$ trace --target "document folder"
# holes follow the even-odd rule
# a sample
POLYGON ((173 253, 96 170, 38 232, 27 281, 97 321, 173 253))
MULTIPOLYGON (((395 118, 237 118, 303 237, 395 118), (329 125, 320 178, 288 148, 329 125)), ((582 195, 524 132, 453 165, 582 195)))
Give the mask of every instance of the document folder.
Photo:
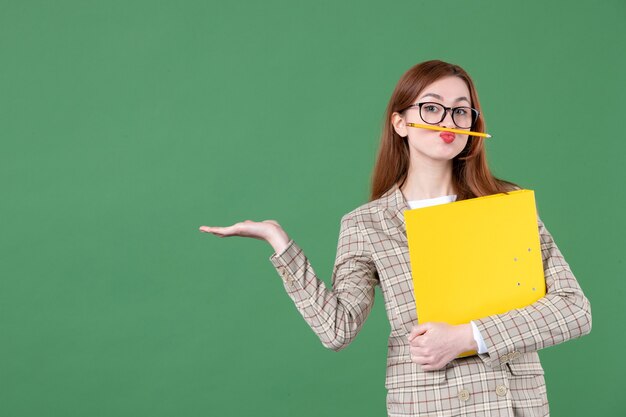
MULTIPOLYGON (((473 320, 527 306, 545 296, 546 291, 534 194, 533 190, 525 189, 404 211, 418 322, 444 322, 455 325, 468 323, 473 320)), ((459 357, 472 356, 477 351, 463 352, 459 357)))

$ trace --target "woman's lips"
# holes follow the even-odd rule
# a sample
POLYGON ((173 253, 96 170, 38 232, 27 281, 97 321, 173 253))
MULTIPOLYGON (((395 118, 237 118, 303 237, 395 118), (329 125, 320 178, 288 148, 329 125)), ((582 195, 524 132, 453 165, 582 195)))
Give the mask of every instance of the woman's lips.
POLYGON ((453 142, 455 138, 455 134, 450 132, 443 132, 438 135, 442 138, 445 143, 451 143, 453 142))

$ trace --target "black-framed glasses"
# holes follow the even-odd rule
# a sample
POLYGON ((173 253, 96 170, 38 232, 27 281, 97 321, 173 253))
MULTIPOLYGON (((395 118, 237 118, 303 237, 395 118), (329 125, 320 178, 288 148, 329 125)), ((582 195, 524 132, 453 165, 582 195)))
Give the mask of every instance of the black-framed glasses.
POLYGON ((437 124, 444 120, 448 111, 451 112, 453 122, 458 127, 464 129, 471 128, 477 120, 480 113, 475 109, 467 106, 455 107, 446 107, 439 103, 431 102, 422 102, 411 105, 400 111, 401 112, 413 107, 418 107, 420 112, 420 116, 425 123, 432 124, 437 124))

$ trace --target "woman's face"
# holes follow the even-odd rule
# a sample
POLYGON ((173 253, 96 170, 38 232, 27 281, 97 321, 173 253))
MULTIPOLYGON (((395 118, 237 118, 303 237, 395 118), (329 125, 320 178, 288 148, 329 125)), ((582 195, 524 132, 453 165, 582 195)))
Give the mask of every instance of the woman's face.
MULTIPOLYGON (((392 122, 396 131, 401 137, 405 137, 409 144, 411 162, 415 163, 452 160, 456 156, 465 148, 468 140, 468 135, 436 131, 406 126, 406 123, 428 124, 421 119, 419 107, 411 107, 404 112, 404 117, 394 111, 392 122)), ((471 106, 471 99, 469 89, 464 80, 455 76, 449 76, 440 79, 428 85, 412 103, 432 102, 441 104, 446 107, 471 106)), ((459 129, 453 122, 451 112, 447 111, 444 119, 436 125, 443 127, 459 129)), ((425 106, 424 112, 429 108, 425 106)))

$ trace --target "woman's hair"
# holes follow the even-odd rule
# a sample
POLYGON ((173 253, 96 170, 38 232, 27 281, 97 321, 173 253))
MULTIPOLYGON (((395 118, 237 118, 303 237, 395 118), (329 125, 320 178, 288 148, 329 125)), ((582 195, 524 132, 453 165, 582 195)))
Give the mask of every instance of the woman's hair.
MULTIPOLYGON (((478 132, 485 132, 485 124, 476 89, 470 76, 460 66, 437 60, 431 60, 415 65, 405 72, 398 82, 386 109, 380 144, 372 177, 370 201, 378 199, 398 181, 400 187, 406 179, 410 163, 408 141, 396 133, 392 124, 392 114, 407 108, 428 85, 444 77, 456 76, 464 80, 470 90, 471 106, 481 112, 472 130, 478 132)), ((453 160, 452 183, 457 192, 457 201, 514 190, 520 187, 511 182, 496 178, 491 173, 487 164, 484 139, 476 136, 469 136, 466 147, 453 160)))

